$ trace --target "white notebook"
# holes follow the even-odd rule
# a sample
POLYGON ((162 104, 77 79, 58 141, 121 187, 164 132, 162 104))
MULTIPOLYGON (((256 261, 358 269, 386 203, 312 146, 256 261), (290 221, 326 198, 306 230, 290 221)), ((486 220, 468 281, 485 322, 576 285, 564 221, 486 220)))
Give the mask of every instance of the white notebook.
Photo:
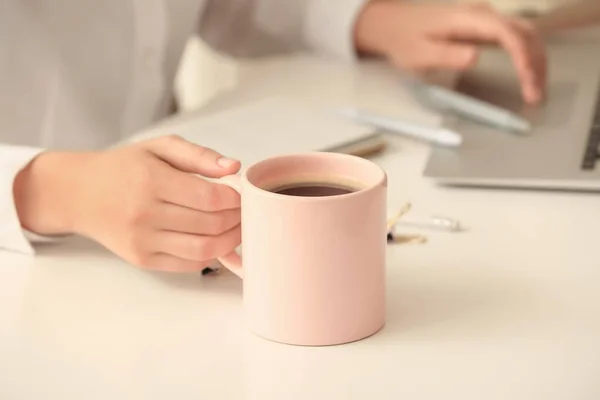
POLYGON ((360 144, 367 145, 383 138, 371 127, 358 125, 339 116, 329 110, 315 109, 297 104, 293 101, 277 98, 270 98, 225 111, 171 123, 154 127, 135 137, 134 141, 170 134, 177 134, 192 142, 214 149, 227 156, 240 160, 245 167, 266 158, 287 153, 313 151, 337 151, 346 152, 350 148, 356 149, 360 144))

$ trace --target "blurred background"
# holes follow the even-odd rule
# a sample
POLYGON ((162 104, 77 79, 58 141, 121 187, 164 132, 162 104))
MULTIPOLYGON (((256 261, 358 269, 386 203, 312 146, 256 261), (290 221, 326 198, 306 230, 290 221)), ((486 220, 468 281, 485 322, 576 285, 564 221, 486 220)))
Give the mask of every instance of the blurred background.
MULTIPOLYGON (((196 37, 189 40, 183 60, 175 83, 175 87, 181 111, 195 109, 203 105, 221 90, 225 90, 235 85, 239 71, 245 66, 241 63, 216 53, 196 37)), ((576 1, 577 0, 480 0, 476 2, 486 2, 507 13, 544 13, 559 6, 576 1)), ((471 2, 475 0, 456 0, 464 3, 471 2)))

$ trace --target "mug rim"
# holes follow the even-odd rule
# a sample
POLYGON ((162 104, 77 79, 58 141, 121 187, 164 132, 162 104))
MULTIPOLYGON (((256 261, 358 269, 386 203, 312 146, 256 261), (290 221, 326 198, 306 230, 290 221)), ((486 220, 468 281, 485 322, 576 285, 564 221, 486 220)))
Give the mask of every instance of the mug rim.
POLYGON ((307 152, 289 153, 267 158, 253 164, 246 169, 242 176, 242 180, 254 191, 266 196, 281 199, 286 199, 290 201, 309 201, 313 202, 334 201, 353 198, 371 192, 381 186, 385 186, 387 179, 387 174, 380 166, 369 160, 361 157, 349 154, 323 151, 314 151, 312 152, 307 152), (252 182, 248 177, 252 170, 270 162, 295 157, 333 157, 339 159, 344 159, 362 163, 367 167, 376 169, 379 176, 374 183, 365 186, 358 190, 348 193, 329 196, 292 196, 276 193, 259 187, 252 182))

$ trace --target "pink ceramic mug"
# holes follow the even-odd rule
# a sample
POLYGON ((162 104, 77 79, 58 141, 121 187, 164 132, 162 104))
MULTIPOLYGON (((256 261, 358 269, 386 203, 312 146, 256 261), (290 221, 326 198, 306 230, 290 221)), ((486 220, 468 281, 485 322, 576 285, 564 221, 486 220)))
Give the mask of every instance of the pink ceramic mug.
POLYGON ((235 252, 218 261, 243 279, 243 297, 245 320, 249 329, 261 337, 278 342, 299 345, 334 345, 360 340, 379 331, 385 322, 386 189, 388 181, 383 170, 368 160, 353 156, 334 153, 310 153, 280 156, 262 161, 248 168, 242 176, 227 176, 220 181, 241 193, 242 215, 242 258, 235 252), (342 186, 356 190, 347 194, 318 197, 293 196, 271 192, 275 187, 301 185, 306 183, 342 186))

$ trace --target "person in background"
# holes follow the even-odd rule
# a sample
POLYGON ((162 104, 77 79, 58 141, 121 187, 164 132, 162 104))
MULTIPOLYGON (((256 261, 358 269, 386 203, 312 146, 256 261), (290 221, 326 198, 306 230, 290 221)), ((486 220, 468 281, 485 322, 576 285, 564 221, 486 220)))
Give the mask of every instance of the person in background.
POLYGON ((544 96, 546 73, 544 46, 533 28, 527 22, 501 14, 483 5, 418 4, 406 1, 322 0, 111 0, 35 1, 5 0, 0 7, 0 151, 0 248, 33 255, 36 242, 76 233, 93 239, 135 266, 173 271, 201 270, 214 259, 232 251, 240 244, 240 198, 232 189, 199 178, 191 174, 217 178, 238 172, 239 162, 173 135, 115 148, 108 147, 168 115, 173 99, 172 84, 187 38, 198 33, 212 48, 236 57, 252 57, 292 51, 308 51, 353 63, 364 55, 383 57, 400 69, 422 73, 431 69, 464 70, 476 64, 480 43, 496 43, 511 55, 521 83, 524 100, 535 104, 544 96))

